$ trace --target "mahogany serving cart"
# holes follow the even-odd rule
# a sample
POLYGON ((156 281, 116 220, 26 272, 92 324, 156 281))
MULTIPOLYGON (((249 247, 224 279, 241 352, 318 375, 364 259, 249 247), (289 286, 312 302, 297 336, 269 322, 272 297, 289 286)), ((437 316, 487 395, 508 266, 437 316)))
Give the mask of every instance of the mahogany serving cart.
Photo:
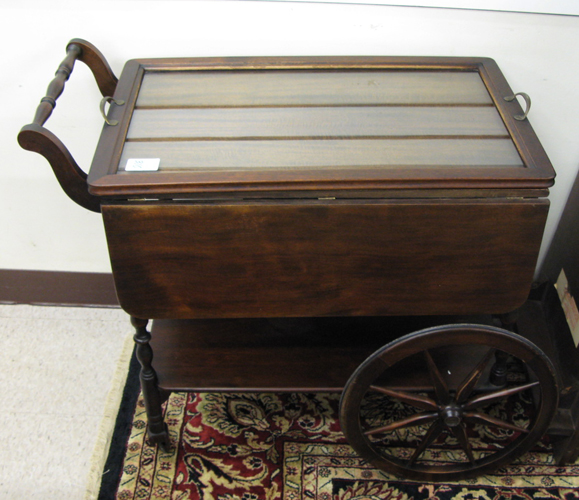
MULTIPOLYGON (((118 297, 122 308, 132 316, 151 441, 170 447, 161 407, 170 390, 210 391, 342 391, 340 423, 352 447, 378 467, 411 478, 438 480, 474 476, 505 464, 526 451, 555 427, 568 440, 575 428, 559 425, 560 376, 539 335, 532 341, 515 328, 515 314, 528 298, 548 209, 547 193, 555 174, 521 106, 493 60, 481 58, 343 57, 145 59, 128 61, 118 82, 100 52, 86 41, 74 39, 32 122, 20 131, 19 144, 48 158, 66 194, 86 209, 102 212, 118 297), (100 105, 105 123, 88 179, 56 136, 43 127, 78 58, 91 68, 104 98, 100 105), (500 436, 493 447, 481 449, 482 435, 500 436), (527 402, 524 413, 502 411, 523 401, 527 402)), ((575 448, 557 452, 559 462, 576 458, 575 448)))

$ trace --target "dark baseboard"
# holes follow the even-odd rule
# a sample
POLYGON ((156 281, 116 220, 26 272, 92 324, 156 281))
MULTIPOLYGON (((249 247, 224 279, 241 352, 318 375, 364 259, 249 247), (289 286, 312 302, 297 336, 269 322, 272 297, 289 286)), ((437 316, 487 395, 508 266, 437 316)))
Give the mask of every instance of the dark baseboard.
POLYGON ((106 273, 63 272, 18 270, 0 270, 0 303, 11 304, 60 305, 99 307, 119 307, 114 285, 112 274, 106 273))

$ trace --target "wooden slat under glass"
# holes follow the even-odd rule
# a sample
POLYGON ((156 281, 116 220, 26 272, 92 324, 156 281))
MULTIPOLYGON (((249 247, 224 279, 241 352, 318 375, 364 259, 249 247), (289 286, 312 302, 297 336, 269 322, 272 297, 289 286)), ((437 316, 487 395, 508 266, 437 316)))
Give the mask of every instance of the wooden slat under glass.
POLYGON ((253 169, 288 169, 366 167, 522 167, 523 163, 477 71, 298 70, 199 71, 145 72, 119 164, 119 173, 123 173, 129 159, 160 158, 159 171, 219 171, 253 169))

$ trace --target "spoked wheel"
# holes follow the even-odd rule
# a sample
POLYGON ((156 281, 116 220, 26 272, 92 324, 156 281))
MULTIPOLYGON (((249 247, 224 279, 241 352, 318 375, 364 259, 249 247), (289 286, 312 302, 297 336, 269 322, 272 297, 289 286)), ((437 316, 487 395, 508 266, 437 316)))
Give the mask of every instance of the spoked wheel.
POLYGON ((490 326, 463 324, 430 328, 403 336, 380 349, 359 366, 346 385, 340 403, 340 422, 348 441, 359 454, 378 468, 406 478, 430 481, 455 480, 481 475, 510 462, 530 449, 544 434, 557 408, 558 392, 552 364, 545 354, 531 342, 511 332, 490 326), (508 358, 506 383, 499 387, 489 381, 495 357, 508 358))

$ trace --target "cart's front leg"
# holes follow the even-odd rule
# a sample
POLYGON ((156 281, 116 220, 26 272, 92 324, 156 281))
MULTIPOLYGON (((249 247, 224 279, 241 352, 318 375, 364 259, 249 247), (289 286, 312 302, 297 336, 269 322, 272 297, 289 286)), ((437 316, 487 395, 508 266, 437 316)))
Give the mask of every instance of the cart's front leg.
MULTIPOLYGON (((507 364, 509 356, 500 350, 495 353, 495 362, 490 373, 490 382, 494 385, 501 387, 505 386, 507 382, 507 376, 508 368, 507 364)), ((500 326, 506 330, 510 331, 514 331, 514 326, 520 316, 521 308, 519 308, 509 313, 501 314, 496 316, 496 321, 500 323, 500 326)))
POLYGON ((167 427, 163 419, 162 409, 161 405, 166 400, 158 386, 157 377, 155 370, 152 366, 153 352, 149 343, 151 338, 151 334, 147 329, 148 320, 131 317, 131 322, 136 331, 134 338, 136 345, 136 356, 141 366, 140 375, 140 382, 146 411, 148 419, 148 436, 151 442, 160 445, 164 451, 169 451, 170 447, 170 442, 167 427))

